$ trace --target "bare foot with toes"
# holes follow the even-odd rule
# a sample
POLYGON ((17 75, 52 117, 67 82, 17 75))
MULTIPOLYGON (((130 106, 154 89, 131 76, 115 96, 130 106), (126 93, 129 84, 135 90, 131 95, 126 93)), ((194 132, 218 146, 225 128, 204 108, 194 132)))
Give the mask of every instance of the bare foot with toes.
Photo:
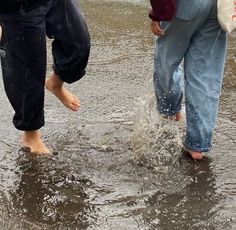
POLYGON ((45 84, 46 88, 56 96, 64 105, 66 107, 73 111, 78 111, 80 104, 79 100, 71 93, 66 89, 64 88, 63 84, 64 82, 60 80, 58 76, 54 73, 46 80, 45 84))
POLYGON ((51 154, 51 153, 48 149, 43 143, 41 139, 40 132, 38 131, 25 131, 22 137, 21 143, 25 148, 29 149, 30 153, 38 154, 40 155, 47 154, 51 154))

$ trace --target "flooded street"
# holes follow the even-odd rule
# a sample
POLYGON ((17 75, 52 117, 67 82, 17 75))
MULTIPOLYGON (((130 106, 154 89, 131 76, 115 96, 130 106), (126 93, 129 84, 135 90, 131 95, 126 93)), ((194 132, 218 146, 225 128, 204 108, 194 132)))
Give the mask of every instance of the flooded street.
MULTIPOLYGON (((91 55, 86 76, 78 82, 67 87, 81 99, 81 108, 76 114, 65 109, 54 96, 46 91, 45 108, 46 125, 42 130, 45 142, 55 152, 52 157, 38 157, 27 154, 19 149, 20 132, 16 131, 11 122, 13 112, 5 95, 2 82, 1 84, 0 105, 1 109, 0 132, 0 230, 47 230, 51 229, 104 230, 157 230, 236 230, 236 224, 236 55, 236 39, 230 39, 228 47, 227 64, 216 129, 215 128, 213 149, 202 162, 194 162, 182 154, 179 144, 185 124, 171 125, 160 119, 156 113, 152 80, 154 41, 149 25, 147 1, 131 0, 81 0, 81 5, 90 29, 92 44, 91 55)), ((52 59, 49 51, 48 58, 48 74, 50 74, 52 59)), ((50 40, 47 47, 50 51, 50 40)))

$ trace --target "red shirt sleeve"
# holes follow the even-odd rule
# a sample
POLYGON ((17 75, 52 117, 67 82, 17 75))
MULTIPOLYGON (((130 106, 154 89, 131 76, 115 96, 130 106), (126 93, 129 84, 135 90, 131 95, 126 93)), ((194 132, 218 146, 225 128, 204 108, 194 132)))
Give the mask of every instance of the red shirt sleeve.
POLYGON ((150 18, 155 21, 170 21, 173 17, 175 15, 176 7, 176 0, 150 0, 151 5, 152 9, 151 11, 150 9, 149 16, 150 18))

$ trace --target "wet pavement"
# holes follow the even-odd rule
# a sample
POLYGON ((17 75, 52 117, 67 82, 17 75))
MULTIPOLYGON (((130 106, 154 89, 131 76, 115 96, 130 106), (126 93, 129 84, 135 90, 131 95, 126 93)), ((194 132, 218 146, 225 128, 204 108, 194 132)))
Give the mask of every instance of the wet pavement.
MULTIPOLYGON (((119 230, 132 229, 150 230, 154 229, 169 230, 175 229, 208 230, 236 230, 236 183, 235 179, 236 167, 236 53, 236 40, 230 38, 223 89, 212 151, 204 161, 195 163, 182 154, 179 144, 185 125, 168 124, 156 115, 152 81, 152 69, 154 45, 154 39, 150 32, 147 15, 148 7, 145 1, 83 0, 81 4, 90 28, 92 43, 91 56, 86 77, 69 87, 81 99, 81 110, 77 113, 72 113, 64 108, 50 93, 46 92, 45 108, 46 124, 42 130, 45 142, 56 153, 51 157, 37 157, 29 155, 19 150, 20 133, 14 129, 11 123, 12 110, 5 96, 2 83, 0 98, 1 113, 0 142, 0 229, 22 230, 53 229, 97 229, 106 230, 115 229, 119 230)), ((49 53, 48 58, 48 74, 50 73, 51 57, 49 53)))

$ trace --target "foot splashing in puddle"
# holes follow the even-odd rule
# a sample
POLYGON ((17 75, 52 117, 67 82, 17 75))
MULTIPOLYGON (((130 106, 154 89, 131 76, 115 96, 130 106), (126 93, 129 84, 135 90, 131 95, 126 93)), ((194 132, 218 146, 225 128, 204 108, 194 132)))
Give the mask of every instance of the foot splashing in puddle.
MULTIPOLYGON (((215 131, 214 148, 209 158, 199 162, 195 162, 181 154, 181 139, 185 128, 183 123, 168 121, 159 116, 156 110, 155 96, 151 95, 142 100, 138 108, 136 119, 132 119, 134 112, 134 105, 136 98, 151 91, 154 87, 147 85, 145 76, 151 74, 153 59, 153 39, 147 26, 147 1, 105 0, 82 1, 81 3, 89 20, 94 45, 87 77, 82 79, 73 92, 81 98, 82 106, 78 113, 66 113, 63 106, 55 104, 54 95, 48 94, 46 97, 47 125, 43 131, 48 145, 59 154, 49 158, 36 156, 30 157, 23 153, 19 154, 15 146, 18 141, 18 136, 11 126, 9 118, 13 113, 3 94, 0 101, 4 116, 1 116, 0 193, 0 229, 23 230, 49 229, 128 230, 186 230, 231 230, 236 229, 235 206, 235 130, 236 113, 235 98, 235 42, 230 42, 231 54, 230 72, 224 86, 228 88, 222 96, 222 100, 219 123, 215 131), (132 3, 143 2, 139 4, 132 3)), ((54 59, 49 58, 49 71, 54 59)))
POLYGON ((156 106, 156 102, 155 95, 150 95, 146 97, 146 99, 142 100, 139 107, 134 125, 134 134, 132 140, 132 146, 133 148, 135 161, 140 165, 154 170, 155 171, 164 173, 173 165, 176 160, 180 156, 181 148, 181 136, 180 131, 184 123, 164 119, 157 111, 156 106))

